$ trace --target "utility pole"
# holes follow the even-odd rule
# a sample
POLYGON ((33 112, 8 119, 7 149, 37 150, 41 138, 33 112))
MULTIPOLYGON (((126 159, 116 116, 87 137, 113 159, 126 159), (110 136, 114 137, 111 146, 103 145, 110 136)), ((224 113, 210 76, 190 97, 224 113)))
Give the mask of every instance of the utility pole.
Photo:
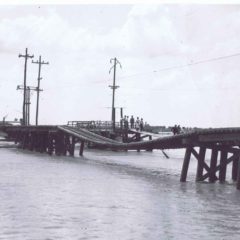
POLYGON ((112 97, 112 115, 111 119, 113 124, 113 130, 115 130, 115 90, 120 87, 115 85, 116 81, 116 67, 118 63, 121 68, 122 68, 121 63, 117 60, 116 56, 114 59, 110 59, 110 63, 114 62, 112 67, 110 68, 109 73, 110 75, 111 70, 114 69, 113 78, 113 85, 109 85, 109 87, 113 90, 112 97))
POLYGON ((30 103, 31 105, 30 98, 30 89, 27 85, 26 90, 26 125, 29 125, 30 123, 30 103))
MULTIPOLYGON (((24 125, 29 125, 30 123, 30 108, 31 100, 30 102, 31 91, 43 91, 43 90, 36 87, 26 86, 26 93, 25 110, 25 122, 26 124, 24 125)), ((24 86, 22 85, 18 85, 17 88, 17 90, 24 90, 24 86)))
POLYGON ((25 55, 19 54, 19 58, 22 57, 26 58, 25 59, 24 72, 24 84, 23 91, 24 89, 23 94, 23 117, 22 122, 23 120, 23 125, 27 125, 26 118, 26 85, 27 69, 27 62, 28 58, 32 58, 35 56, 33 55, 29 55, 28 52, 28 48, 26 48, 25 53, 25 55))
POLYGON ((40 80, 42 79, 41 76, 41 65, 45 64, 49 64, 49 62, 47 62, 41 61, 41 56, 40 54, 39 59, 38 61, 33 61, 32 59, 32 63, 38 64, 38 84, 36 92, 37 90, 37 98, 36 113, 36 125, 38 125, 38 121, 39 107, 39 101, 40 85, 40 80))

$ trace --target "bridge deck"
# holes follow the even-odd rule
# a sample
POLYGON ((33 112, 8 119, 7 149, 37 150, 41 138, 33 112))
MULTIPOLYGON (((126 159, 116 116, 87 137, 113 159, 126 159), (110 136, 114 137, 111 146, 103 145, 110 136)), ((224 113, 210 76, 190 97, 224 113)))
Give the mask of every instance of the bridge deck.
MULTIPOLYGON (((0 126, 0 131, 4 132, 11 136, 12 133, 29 132, 40 132, 59 131, 64 132, 81 140, 96 144, 102 147, 117 149, 146 149, 150 148, 155 149, 167 149, 184 148, 189 145, 193 146, 210 145, 217 145, 221 144, 235 146, 240 146, 240 128, 216 128, 212 129, 196 130, 191 132, 170 136, 159 136, 156 134, 152 135, 155 138, 152 140, 127 143, 122 143, 99 135, 85 129, 66 126, 0 126)), ((143 133, 151 135, 152 134, 145 132, 143 133)), ((131 130, 132 133, 137 132, 132 130, 131 130)))
POLYGON ((240 128, 220 128, 199 130, 172 136, 159 137, 151 140, 142 141, 139 137, 139 133, 136 133, 136 138, 132 138, 133 142, 127 143, 119 142, 99 135, 85 129, 75 127, 63 126, 0 126, 0 132, 7 134, 7 139, 15 141, 20 147, 41 152, 46 152, 52 154, 54 151, 56 155, 67 155, 67 153, 74 157, 74 150, 76 142, 80 142, 80 148, 79 155, 83 155, 84 143, 86 142, 91 143, 102 148, 116 150, 144 150, 186 148, 186 151, 183 163, 180 181, 185 182, 186 180, 189 163, 192 155, 198 161, 196 177, 196 181, 202 181, 208 178, 209 182, 214 182, 217 180, 224 182, 226 177, 227 165, 232 164, 232 180, 237 182, 237 187, 240 191, 240 128), (205 154, 207 149, 211 149, 212 153, 210 163, 205 161, 205 154), (218 152, 221 157, 218 159, 218 152), (200 148, 195 149, 196 146, 200 148))

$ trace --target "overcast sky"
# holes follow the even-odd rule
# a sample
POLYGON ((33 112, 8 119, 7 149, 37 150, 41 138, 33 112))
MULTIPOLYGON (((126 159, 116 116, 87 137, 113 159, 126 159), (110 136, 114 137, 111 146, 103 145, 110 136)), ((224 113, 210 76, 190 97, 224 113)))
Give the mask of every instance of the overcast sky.
MULTIPOLYGON (((27 46, 30 54, 34 54, 36 61, 41 54, 44 61, 49 61, 50 65, 43 65, 41 86, 44 90, 40 97, 40 116, 39 123, 44 124, 65 124, 69 120, 110 120, 112 92, 108 86, 112 84, 112 74, 108 74, 111 66, 110 59, 116 56, 122 65, 122 69, 117 68, 117 83, 120 87, 116 92, 116 107, 124 107, 124 114, 138 116, 153 125, 167 125, 180 124, 186 126, 211 127, 223 127, 240 126, 240 55, 185 67, 173 68, 197 62, 240 53, 240 5, 175 5, 64 5, 0 6, 0 63, 1 67, 0 94, 0 118, 8 114, 7 120, 21 117, 23 96, 21 91, 16 90, 17 85, 23 84, 23 76, 24 58, 18 58, 19 53, 24 53, 27 46)), ((37 86, 37 78, 38 66, 28 61, 27 84, 31 86, 37 86)), ((31 100, 31 121, 34 125, 35 114, 36 93, 32 93, 31 100)))

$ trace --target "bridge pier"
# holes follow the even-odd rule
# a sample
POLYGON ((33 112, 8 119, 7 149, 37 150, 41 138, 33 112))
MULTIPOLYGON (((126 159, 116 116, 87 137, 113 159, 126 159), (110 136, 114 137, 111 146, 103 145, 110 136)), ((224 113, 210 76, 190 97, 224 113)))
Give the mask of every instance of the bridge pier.
MULTIPOLYGON (((151 152, 154 150, 152 149, 154 148, 150 147, 145 150, 151 152)), ((152 136, 150 134, 149 137, 149 141, 152 140, 152 136)))
POLYGON ((220 158, 220 166, 221 166, 219 170, 219 182, 221 183, 225 182, 226 178, 227 165, 226 160, 227 162, 227 157, 228 153, 226 149, 225 148, 224 146, 222 150, 221 149, 220 158))
POLYGON ((206 151, 206 147, 200 147, 199 154, 197 157, 198 161, 197 168, 196 177, 196 181, 200 181, 200 179, 201 179, 203 175, 204 165, 206 151))
POLYGON ((182 168, 180 180, 182 182, 186 182, 188 169, 189 168, 189 164, 191 156, 192 147, 187 147, 185 154, 185 155, 182 168))
POLYGON ((209 181, 210 183, 214 183, 217 179, 215 174, 215 170, 217 165, 218 151, 214 146, 212 149, 210 163, 209 181))
POLYGON ((238 149, 225 146, 214 146, 210 147, 211 151, 210 168, 205 161, 206 146, 200 147, 199 153, 192 147, 188 146, 186 149, 185 155, 182 167, 181 175, 180 180, 181 182, 185 182, 187 178, 187 174, 192 153, 198 161, 197 169, 196 174, 196 181, 203 181, 207 179, 210 183, 214 183, 218 179, 220 183, 224 183, 226 180, 227 165, 232 162, 232 180, 236 181, 236 186, 240 191, 240 152, 238 149), (220 160, 218 165, 218 152, 220 152, 220 160), (228 153, 232 153, 232 156, 228 157, 228 153), (219 177, 216 176, 216 174, 219 170, 219 177), (203 175, 205 169, 206 173, 203 175))
POLYGON ((73 135, 71 138, 70 145, 69 147, 71 148, 69 150, 70 156, 74 156, 75 146, 75 138, 73 135))
POLYGON ((237 158, 233 160, 232 165, 232 179, 233 181, 237 181, 238 171, 238 167, 240 159, 240 157, 238 160, 237 158))
POLYGON ((82 141, 80 142, 80 146, 79 155, 82 156, 83 155, 84 143, 84 141, 82 141))
POLYGON ((50 131, 48 135, 47 153, 50 155, 52 155, 54 150, 53 133, 52 135, 50 131))
POLYGON ((237 176, 237 181, 236 186, 237 184, 237 189, 240 190, 240 159, 238 156, 238 164, 237 173, 238 171, 237 176))

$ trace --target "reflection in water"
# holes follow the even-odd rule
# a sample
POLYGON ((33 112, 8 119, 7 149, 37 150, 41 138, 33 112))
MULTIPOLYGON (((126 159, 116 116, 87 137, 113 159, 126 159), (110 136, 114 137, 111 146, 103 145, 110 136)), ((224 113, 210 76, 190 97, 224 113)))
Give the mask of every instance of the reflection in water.
POLYGON ((108 152, 96 151, 86 152, 83 158, 60 157, 37 154, 10 149, 1 149, 0 167, 1 171, 0 180, 0 239, 82 239, 219 239, 238 239, 240 232, 240 211, 239 206, 240 194, 232 184, 206 184, 194 182, 195 177, 196 161, 191 161, 190 169, 187 183, 180 183, 179 178, 182 162, 183 151, 169 151, 170 159, 166 160, 160 151, 151 152, 108 152))

